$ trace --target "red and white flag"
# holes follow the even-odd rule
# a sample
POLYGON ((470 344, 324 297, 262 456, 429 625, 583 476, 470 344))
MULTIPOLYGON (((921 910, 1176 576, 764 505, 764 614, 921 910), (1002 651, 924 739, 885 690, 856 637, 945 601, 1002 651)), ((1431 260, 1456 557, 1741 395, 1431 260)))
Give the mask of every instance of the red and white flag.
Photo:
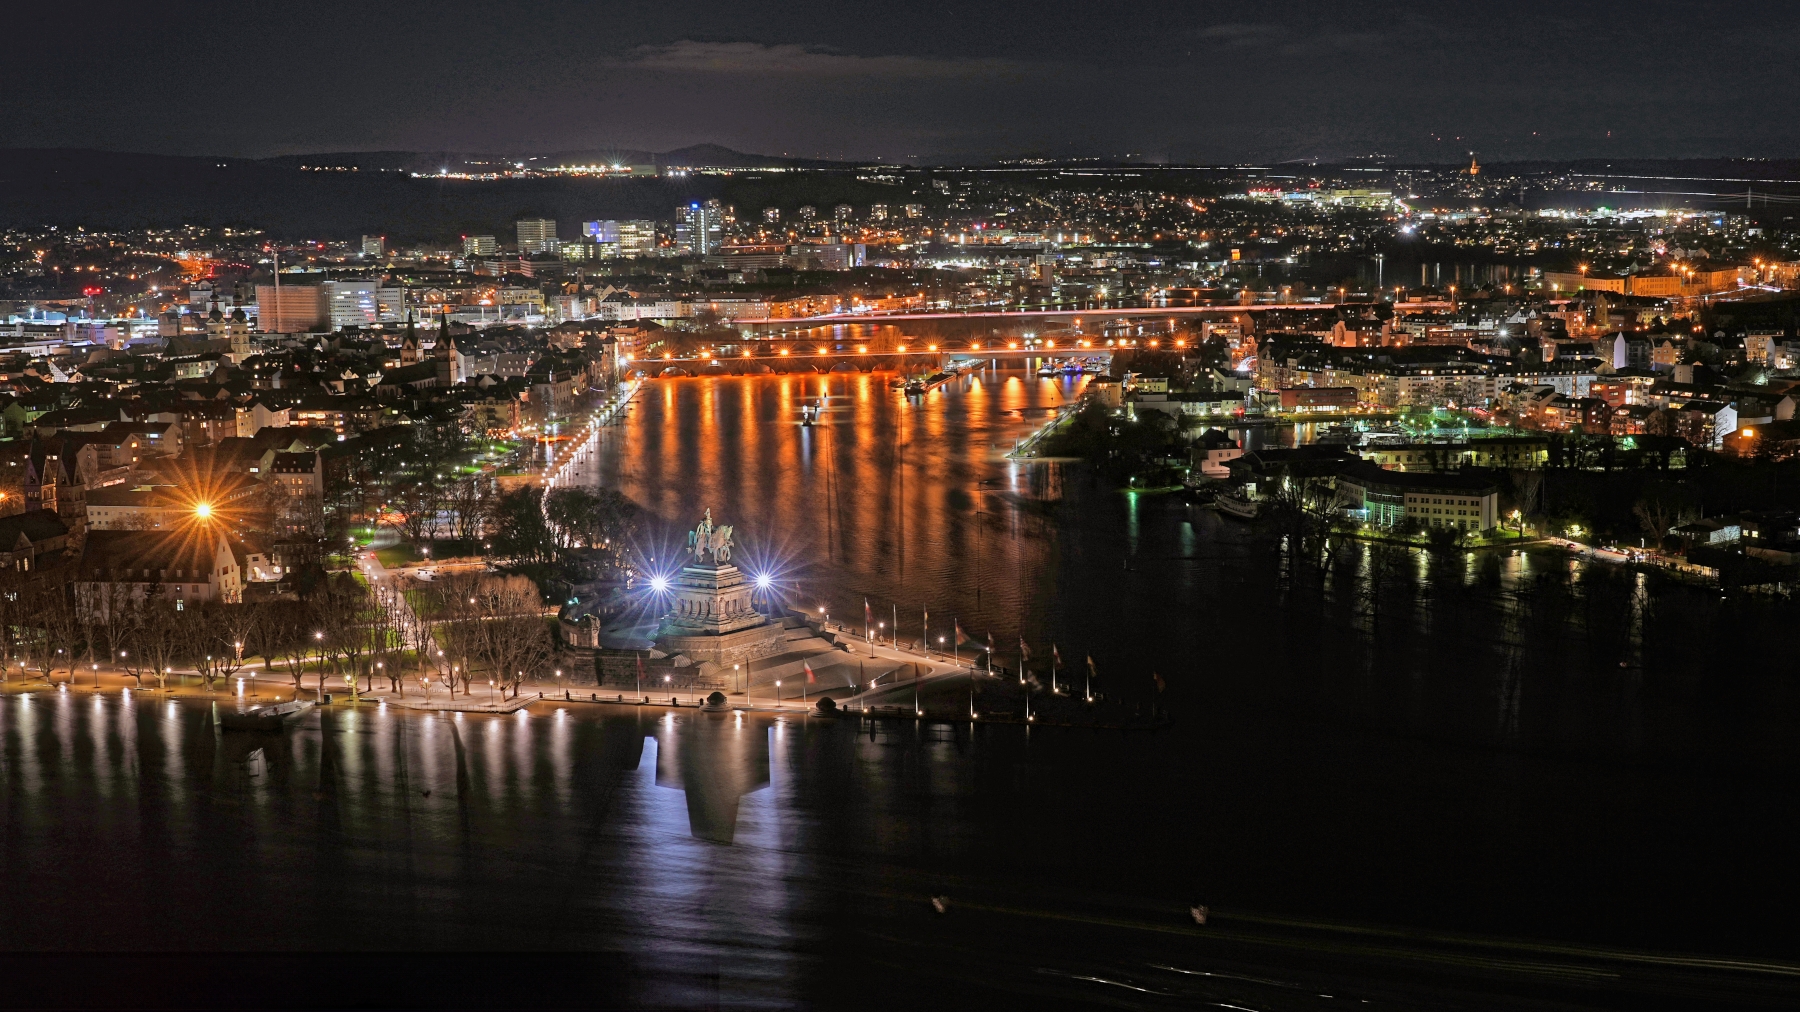
POLYGON ((814 672, 809 663, 803 662, 804 671, 806 676, 806 680, 809 684, 816 683, 816 677, 814 672))

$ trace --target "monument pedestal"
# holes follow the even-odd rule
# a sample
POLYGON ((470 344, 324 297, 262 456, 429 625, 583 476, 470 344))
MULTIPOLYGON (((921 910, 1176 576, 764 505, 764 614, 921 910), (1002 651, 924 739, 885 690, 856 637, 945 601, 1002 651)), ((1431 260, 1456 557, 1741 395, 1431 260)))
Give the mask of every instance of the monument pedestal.
POLYGON ((779 653, 786 637, 782 625, 770 622, 752 604, 753 586, 735 566, 715 563, 685 566, 669 585, 674 599, 673 607, 663 618, 655 640, 658 649, 670 654, 683 654, 697 663, 709 661, 725 666, 779 653))

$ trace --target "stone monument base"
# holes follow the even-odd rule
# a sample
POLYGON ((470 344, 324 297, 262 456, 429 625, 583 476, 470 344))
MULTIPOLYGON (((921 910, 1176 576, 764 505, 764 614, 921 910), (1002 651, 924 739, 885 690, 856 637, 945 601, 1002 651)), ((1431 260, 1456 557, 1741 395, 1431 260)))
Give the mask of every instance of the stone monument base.
POLYGON ((736 631, 719 634, 702 634, 685 635, 673 632, 658 636, 655 641, 657 649, 669 654, 683 654, 697 664, 711 661, 730 671, 729 666, 780 653, 785 640, 785 630, 780 623, 767 623, 736 631))

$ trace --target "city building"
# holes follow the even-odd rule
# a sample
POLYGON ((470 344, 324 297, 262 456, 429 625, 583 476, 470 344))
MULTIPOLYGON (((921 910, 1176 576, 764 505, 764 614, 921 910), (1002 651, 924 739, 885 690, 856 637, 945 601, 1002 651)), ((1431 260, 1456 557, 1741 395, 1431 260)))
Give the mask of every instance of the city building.
POLYGON ((1486 479, 1472 475, 1392 471, 1361 459, 1338 463, 1335 478, 1338 505, 1376 527, 1416 526, 1423 530, 1450 529, 1465 533, 1482 533, 1498 525, 1498 487, 1486 479))
POLYGON ((265 333, 285 334, 304 333, 324 328, 330 319, 325 287, 318 284, 301 284, 291 282, 278 285, 258 285, 256 289, 258 328, 265 333))
POLYGON ((703 202, 693 202, 678 208, 675 235, 677 249, 682 252, 698 255, 705 255, 717 249, 722 242, 724 211, 719 201, 710 200, 703 202))
POLYGON ((374 326, 381 318, 377 296, 378 282, 371 280, 326 281, 320 286, 326 303, 327 327, 333 331, 374 326))
POLYGON ((538 218, 529 218, 516 221, 517 244, 519 253, 523 256, 546 253, 553 254, 558 252, 556 224, 554 220, 538 218))

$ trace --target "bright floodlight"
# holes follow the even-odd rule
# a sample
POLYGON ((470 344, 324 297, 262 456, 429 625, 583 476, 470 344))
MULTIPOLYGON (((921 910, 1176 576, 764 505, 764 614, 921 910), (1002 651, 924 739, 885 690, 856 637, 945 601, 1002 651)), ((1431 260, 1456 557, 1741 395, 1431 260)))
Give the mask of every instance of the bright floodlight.
POLYGON ((196 505, 195 511, 196 516, 201 519, 208 519, 212 514, 212 506, 208 503, 203 502, 196 505))
POLYGON ((665 592, 668 588, 668 583, 667 579, 661 576, 653 576, 650 581, 650 585, 653 591, 660 593, 665 592))
POLYGON ((755 577, 755 585, 760 589, 768 589, 772 583, 771 577, 767 574, 760 574, 755 577))

